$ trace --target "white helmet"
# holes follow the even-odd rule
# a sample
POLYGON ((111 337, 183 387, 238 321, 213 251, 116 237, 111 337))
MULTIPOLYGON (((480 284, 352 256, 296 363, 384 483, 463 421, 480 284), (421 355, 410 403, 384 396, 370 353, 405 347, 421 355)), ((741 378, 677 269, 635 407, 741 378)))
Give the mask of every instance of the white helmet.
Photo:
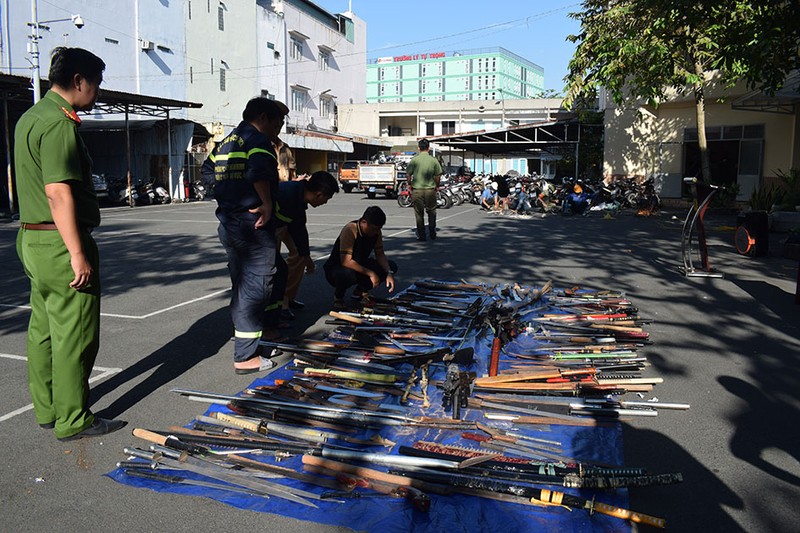
POLYGON ((492 183, 491 181, 490 187, 492 191, 497 191, 498 185, 499 184, 495 181, 493 181, 492 183))

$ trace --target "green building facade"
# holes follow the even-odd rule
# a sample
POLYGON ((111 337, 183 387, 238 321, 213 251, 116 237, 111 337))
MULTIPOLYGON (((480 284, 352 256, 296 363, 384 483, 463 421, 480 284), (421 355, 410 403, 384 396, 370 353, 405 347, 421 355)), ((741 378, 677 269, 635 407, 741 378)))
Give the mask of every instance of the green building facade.
POLYGON ((496 48, 383 57, 370 61, 367 66, 367 87, 366 94, 368 103, 432 101, 497 100, 538 97, 544 90, 544 72, 543 68, 503 48, 496 48))

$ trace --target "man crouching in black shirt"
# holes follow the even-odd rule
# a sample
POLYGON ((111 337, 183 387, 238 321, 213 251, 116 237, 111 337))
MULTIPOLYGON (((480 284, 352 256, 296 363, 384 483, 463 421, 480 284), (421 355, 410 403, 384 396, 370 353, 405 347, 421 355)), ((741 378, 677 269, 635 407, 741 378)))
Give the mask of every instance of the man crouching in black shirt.
POLYGON ((335 288, 333 309, 341 309, 345 307, 343 299, 347 289, 352 286, 356 286, 351 297, 355 300, 361 300, 374 288, 384 281, 389 292, 394 292, 394 275, 398 268, 396 263, 387 259, 384 250, 381 230, 386 221, 386 214, 377 206, 370 206, 364 213, 360 219, 346 223, 334 245, 330 256, 324 266, 327 281, 335 288))

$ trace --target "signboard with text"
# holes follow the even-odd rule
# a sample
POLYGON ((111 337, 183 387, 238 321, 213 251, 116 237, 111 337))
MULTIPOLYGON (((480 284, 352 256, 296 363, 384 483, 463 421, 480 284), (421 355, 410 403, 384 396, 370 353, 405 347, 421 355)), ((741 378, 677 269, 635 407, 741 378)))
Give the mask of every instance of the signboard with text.
POLYGON ((420 60, 437 59, 446 57, 446 52, 436 52, 434 53, 429 53, 405 55, 390 57, 382 57, 377 59, 375 62, 379 64, 386 63, 420 60))

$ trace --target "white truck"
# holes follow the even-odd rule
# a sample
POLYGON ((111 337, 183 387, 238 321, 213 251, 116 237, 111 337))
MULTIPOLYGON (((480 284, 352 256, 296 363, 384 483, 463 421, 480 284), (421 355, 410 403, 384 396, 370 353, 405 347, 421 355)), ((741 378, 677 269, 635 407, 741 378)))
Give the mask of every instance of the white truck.
POLYGON ((359 170, 359 187, 366 192, 367 196, 371 199, 375 198, 379 190, 383 192, 387 197, 396 197, 397 191, 398 179, 405 179, 404 172, 398 171, 394 163, 388 163, 384 164, 361 164, 359 170))

